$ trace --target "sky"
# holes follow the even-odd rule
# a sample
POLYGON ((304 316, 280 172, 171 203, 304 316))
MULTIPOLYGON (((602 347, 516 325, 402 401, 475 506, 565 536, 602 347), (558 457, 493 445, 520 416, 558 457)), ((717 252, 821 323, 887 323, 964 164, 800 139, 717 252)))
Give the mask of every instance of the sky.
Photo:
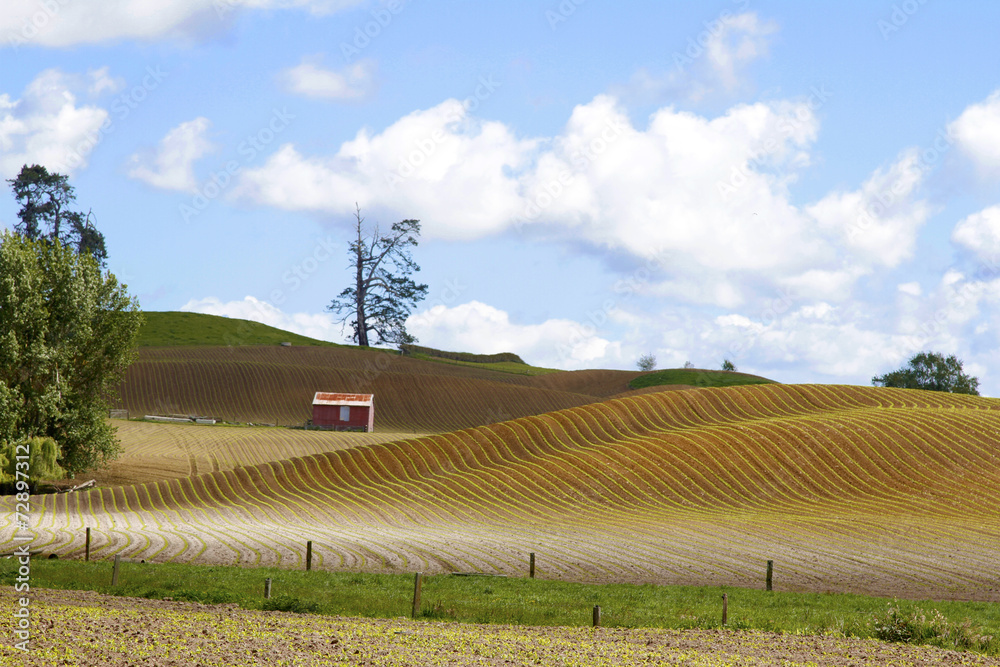
MULTIPOLYGON (((476 353, 515 352, 530 364, 559 369, 634 369, 641 355, 653 353, 659 367, 720 368, 723 361, 779 381, 867 385, 922 350, 958 355, 987 396, 1000 396, 1000 71, 1000 2, 816 1, 616 2, 581 0, 0 0, 0 177, 13 179, 24 164, 39 164, 71 178, 78 210, 90 212, 108 242, 108 267, 148 311, 182 310, 250 319, 329 341, 346 342, 350 332, 326 306, 351 282, 349 245, 358 208, 367 226, 417 218, 421 227, 414 277, 429 289, 406 323, 421 345, 476 353)), ((13 228, 19 208, 7 187, 0 191, 0 227, 13 228)))

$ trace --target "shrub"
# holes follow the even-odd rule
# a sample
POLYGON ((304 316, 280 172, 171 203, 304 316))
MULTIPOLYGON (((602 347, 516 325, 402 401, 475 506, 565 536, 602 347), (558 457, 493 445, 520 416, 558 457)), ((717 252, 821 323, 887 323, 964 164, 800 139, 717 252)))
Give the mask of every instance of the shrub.
POLYGON ((994 642, 993 635, 983 635, 980 628, 967 619, 961 623, 950 622, 939 610, 932 610, 929 614, 916 608, 908 613, 902 611, 897 603, 889 603, 886 612, 872 615, 872 632, 875 637, 883 641, 933 645, 958 650, 971 650, 988 651, 994 642))
POLYGON ((638 369, 645 372, 655 370, 657 362, 656 357, 650 353, 641 356, 637 362, 638 369))

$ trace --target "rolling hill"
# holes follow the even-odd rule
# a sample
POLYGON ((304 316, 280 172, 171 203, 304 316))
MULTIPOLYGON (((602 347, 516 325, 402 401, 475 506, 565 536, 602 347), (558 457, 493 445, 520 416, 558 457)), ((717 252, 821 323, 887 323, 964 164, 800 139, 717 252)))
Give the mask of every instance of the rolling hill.
POLYGON ((311 401, 316 390, 376 394, 375 430, 416 433, 444 432, 582 405, 635 391, 634 386, 648 387, 666 382, 669 389, 750 381, 771 382, 755 376, 717 371, 660 371, 653 373, 612 370, 558 371, 526 365, 513 355, 496 355, 498 363, 471 362, 485 357, 417 348, 408 356, 394 351, 324 343, 248 321, 190 313, 146 313, 138 359, 129 369, 116 404, 134 416, 149 414, 175 414, 208 416, 229 422, 302 425, 311 417, 311 401), (288 348, 278 343, 292 342, 288 348))
MULTIPOLYGON (((761 585, 765 560, 774 559, 776 588, 1000 601, 996 546, 1000 541, 1000 467, 1000 402, 984 398, 882 388, 769 384, 640 394, 443 434, 340 450, 174 480, 35 498, 36 535, 31 548, 71 556, 81 552, 84 526, 94 527, 98 557, 119 553, 134 558, 202 563, 277 564, 300 568, 306 540, 313 540, 317 567, 524 574, 528 552, 537 552, 540 576, 566 579, 694 584, 761 585)), ((10 545, 9 522, 1 533, 10 545)))

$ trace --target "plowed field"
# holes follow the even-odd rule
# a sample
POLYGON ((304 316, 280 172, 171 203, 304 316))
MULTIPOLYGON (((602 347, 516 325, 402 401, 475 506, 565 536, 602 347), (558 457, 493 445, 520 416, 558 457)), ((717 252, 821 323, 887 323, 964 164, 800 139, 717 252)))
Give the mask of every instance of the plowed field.
MULTIPOLYGON (((1000 601, 1000 467, 1000 401, 947 394, 861 387, 760 385, 646 394, 444 434, 359 447, 174 480, 33 499, 34 549, 72 556, 81 553, 84 526, 94 527, 98 558, 118 553, 135 558, 205 563, 276 564, 301 568, 306 540, 314 540, 314 567, 525 574, 528 552, 538 553, 538 576, 582 580, 761 586, 766 560, 775 560, 775 588, 1000 601)), ((6 524, 0 538, 10 543, 13 526, 6 524)))
POLYGON ((152 482, 260 464, 368 444, 394 441, 414 434, 383 431, 369 433, 298 430, 285 428, 213 426, 112 420, 124 453, 105 469, 88 471, 78 476, 82 480, 95 479, 100 486, 152 482))
POLYGON ((623 371, 584 371, 533 377, 409 358, 383 352, 345 348, 260 346, 256 347, 192 347, 142 348, 138 359, 129 369, 117 403, 135 416, 147 414, 189 414, 213 417, 231 422, 300 425, 311 417, 311 402, 316 391, 375 393, 375 431, 443 432, 592 403, 611 394, 628 389, 627 382, 638 373, 623 371))

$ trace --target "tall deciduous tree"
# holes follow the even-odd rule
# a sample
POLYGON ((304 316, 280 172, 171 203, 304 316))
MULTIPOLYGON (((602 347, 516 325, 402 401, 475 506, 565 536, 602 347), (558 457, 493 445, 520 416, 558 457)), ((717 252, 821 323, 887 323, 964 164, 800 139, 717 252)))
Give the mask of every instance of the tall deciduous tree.
POLYGON ((111 273, 102 273, 94 257, 46 239, 31 240, 22 235, 5 232, 0 237, 0 451, 10 444, 37 438, 52 438, 59 447, 58 465, 71 473, 102 465, 119 452, 113 429, 106 420, 108 401, 124 377, 124 372, 134 358, 136 337, 142 318, 138 305, 111 273))
POLYGON ((354 341, 361 346, 383 343, 399 344, 415 342, 415 338, 405 330, 405 321, 417 302, 425 298, 428 286, 416 284, 410 275, 420 270, 410 254, 410 249, 418 245, 420 221, 407 219, 393 224, 387 234, 382 234, 377 225, 366 231, 363 220, 358 207, 356 213, 356 238, 348 247, 355 276, 354 284, 343 290, 327 309, 339 313, 345 313, 342 322, 351 319, 354 341), (375 332, 374 341, 369 336, 369 332, 375 332))
POLYGON ((979 379, 963 373, 963 363, 953 355, 946 358, 941 353, 921 352, 913 356, 904 368, 872 378, 872 384, 876 386, 927 390, 964 394, 979 395, 978 389, 979 379))
POLYGON ((18 213, 19 220, 15 225, 15 231, 31 240, 44 239, 73 247, 80 253, 90 253, 102 267, 108 259, 104 236, 93 226, 90 213, 85 215, 70 208, 76 198, 74 189, 68 182, 68 177, 57 173, 51 173, 42 165, 24 165, 16 178, 8 180, 21 207, 18 213))

